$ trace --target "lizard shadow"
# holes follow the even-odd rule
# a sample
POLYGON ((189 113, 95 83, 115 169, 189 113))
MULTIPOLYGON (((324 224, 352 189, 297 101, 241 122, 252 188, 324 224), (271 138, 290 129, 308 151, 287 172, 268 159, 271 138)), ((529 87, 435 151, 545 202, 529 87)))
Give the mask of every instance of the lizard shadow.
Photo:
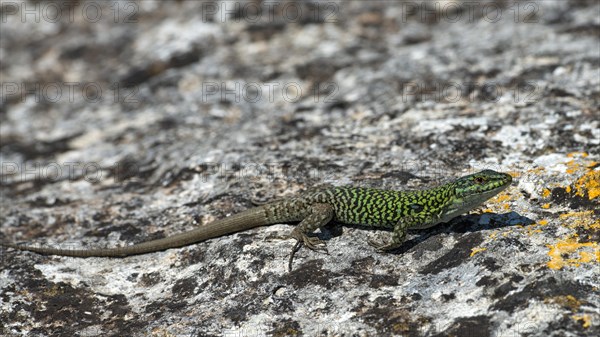
MULTIPOLYGON (((391 254, 402 254, 410 250, 419 244, 427 240, 431 237, 443 233, 449 234, 454 233, 466 233, 505 228, 520 225, 526 226, 535 223, 535 221, 514 211, 500 214, 494 213, 472 214, 459 216, 445 223, 441 223, 429 228, 421 229, 409 230, 408 239, 398 248, 387 253, 391 254)), ((316 233, 318 237, 324 240, 328 240, 341 235, 344 227, 372 230, 375 228, 369 226, 340 224, 334 223, 336 225, 331 227, 322 228, 320 233, 316 233)), ((377 228, 391 233, 391 229, 377 228)), ((367 237, 365 237, 365 242, 367 241, 367 237)), ((384 233, 379 235, 386 235, 384 233)))

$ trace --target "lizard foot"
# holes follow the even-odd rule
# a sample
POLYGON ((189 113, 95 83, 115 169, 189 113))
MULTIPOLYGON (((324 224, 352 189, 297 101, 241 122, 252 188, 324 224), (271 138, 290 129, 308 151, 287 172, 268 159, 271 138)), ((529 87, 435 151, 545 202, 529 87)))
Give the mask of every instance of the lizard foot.
POLYGON ((296 243, 292 249, 289 259, 288 264, 288 268, 291 272, 294 257, 296 252, 304 245, 308 248, 314 251, 323 252, 321 253, 329 254, 326 246, 326 242, 316 237, 310 237, 305 234, 299 234, 300 238, 293 236, 291 237, 297 239, 296 243))
POLYGON ((380 252, 388 252, 396 249, 400 247, 402 243, 397 243, 392 241, 378 240, 369 239, 367 243, 376 249, 380 252))
POLYGON ((326 246, 326 242, 316 237, 311 237, 304 233, 297 231, 291 232, 290 238, 293 238, 305 245, 308 248, 314 251, 322 252, 328 254, 326 246))
POLYGON ((328 251, 326 246, 326 242, 316 237, 312 237, 304 236, 302 241, 305 246, 311 250, 328 254, 328 251))

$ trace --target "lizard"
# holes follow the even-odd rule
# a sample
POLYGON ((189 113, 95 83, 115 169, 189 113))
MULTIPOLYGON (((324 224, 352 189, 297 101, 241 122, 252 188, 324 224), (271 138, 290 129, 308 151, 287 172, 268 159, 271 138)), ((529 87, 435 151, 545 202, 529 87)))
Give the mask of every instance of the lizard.
POLYGON ((512 181, 511 175, 490 170, 484 170, 429 189, 404 191, 375 189, 366 187, 332 186, 311 189, 295 196, 260 205, 189 231, 163 238, 115 248, 65 249, 31 246, 4 242, 0 242, 0 246, 47 255, 55 255, 77 257, 123 257, 160 251, 181 247, 256 227, 281 223, 299 223, 285 238, 297 240, 288 259, 288 269, 292 269, 294 255, 303 245, 314 251, 327 252, 325 242, 317 237, 308 235, 331 222, 352 225, 359 225, 371 228, 391 230, 391 236, 382 240, 368 240, 368 244, 380 252, 387 252, 399 248, 404 241, 408 230, 428 228, 448 221, 460 215, 471 211, 509 186, 512 181))

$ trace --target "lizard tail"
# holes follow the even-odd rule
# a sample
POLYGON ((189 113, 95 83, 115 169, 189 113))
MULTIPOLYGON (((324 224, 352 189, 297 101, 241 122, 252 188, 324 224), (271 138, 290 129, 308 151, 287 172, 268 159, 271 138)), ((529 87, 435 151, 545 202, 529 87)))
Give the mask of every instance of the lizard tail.
POLYGON ((236 232, 245 230, 264 225, 279 223, 267 215, 267 213, 263 207, 258 207, 244 211, 193 230, 168 237, 144 242, 128 246, 111 248, 85 249, 67 249, 22 245, 10 243, 0 242, 0 246, 47 255, 55 255, 77 257, 121 257, 142 254, 185 246, 194 243, 236 232))

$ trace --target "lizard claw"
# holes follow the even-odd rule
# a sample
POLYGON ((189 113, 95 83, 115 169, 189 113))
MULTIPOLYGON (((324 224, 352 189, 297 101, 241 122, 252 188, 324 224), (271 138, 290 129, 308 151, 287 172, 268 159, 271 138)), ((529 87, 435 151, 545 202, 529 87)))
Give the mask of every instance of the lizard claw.
POLYGON ((328 252, 325 241, 321 240, 320 239, 316 237, 312 237, 304 236, 303 240, 303 244, 307 246, 307 248, 308 248, 314 251, 323 252, 327 254, 328 254, 328 252))
POLYGON ((288 269, 290 273, 292 271, 292 267, 293 261, 295 254, 301 247, 303 243, 303 242, 298 240, 292 249, 292 251, 291 251, 288 263, 288 269))
POLYGON ((402 243, 398 243, 381 240, 377 240, 369 239, 367 243, 382 253, 388 252, 397 249, 401 244, 402 243))
POLYGON ((371 239, 370 239, 367 241, 369 245, 373 247, 379 251, 382 252, 382 248, 386 246, 387 244, 387 243, 382 241, 371 239))
POLYGON ((291 251, 288 263, 288 268, 291 272, 294 257, 296 252, 304 245, 308 248, 314 251, 320 252, 329 255, 328 250, 326 246, 326 242, 316 237, 310 237, 304 234, 302 234, 300 238, 294 237, 297 241, 291 251))

